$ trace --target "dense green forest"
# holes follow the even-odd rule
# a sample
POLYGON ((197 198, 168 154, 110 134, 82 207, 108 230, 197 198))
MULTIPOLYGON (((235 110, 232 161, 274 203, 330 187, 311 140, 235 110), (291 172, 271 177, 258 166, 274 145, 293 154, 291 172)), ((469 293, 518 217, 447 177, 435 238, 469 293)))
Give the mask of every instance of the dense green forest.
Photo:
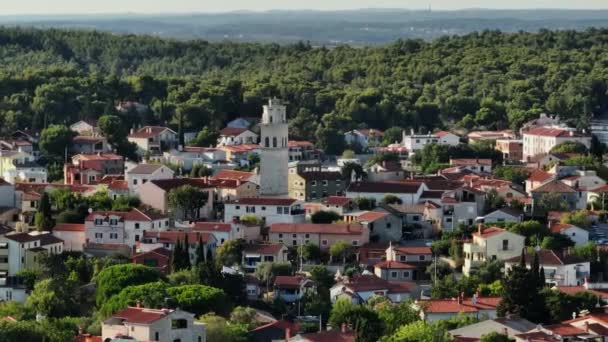
POLYGON ((443 37, 433 41, 405 40, 379 47, 356 48, 347 46, 314 48, 306 43, 287 45, 247 43, 211 43, 199 40, 186 42, 142 36, 119 35, 89 31, 43 30, 18 28, 2 28, 0 32, 0 128, 4 134, 16 128, 39 128, 55 123, 62 124, 112 113, 117 100, 135 100, 150 105, 149 113, 122 115, 126 127, 147 124, 167 124, 177 127, 181 116, 185 130, 198 131, 205 127, 219 130, 226 121, 238 116, 257 116, 268 97, 276 96, 287 100, 293 138, 312 139, 321 147, 336 153, 343 147, 338 133, 357 127, 414 129, 423 132, 440 128, 515 128, 542 112, 557 114, 579 127, 585 127, 591 114, 605 113, 608 102, 608 29, 590 29, 583 32, 542 30, 538 33, 506 33, 487 31, 462 36, 443 37))

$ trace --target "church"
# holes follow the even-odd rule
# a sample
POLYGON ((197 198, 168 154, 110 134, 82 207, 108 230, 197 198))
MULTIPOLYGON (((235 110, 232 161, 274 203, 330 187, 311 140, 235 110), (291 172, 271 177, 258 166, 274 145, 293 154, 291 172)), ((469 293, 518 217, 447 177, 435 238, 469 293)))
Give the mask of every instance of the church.
POLYGON ((288 163, 289 159, 288 138, 288 128, 286 107, 279 99, 270 99, 268 104, 263 107, 263 113, 261 125, 261 138, 260 142, 261 148, 260 173, 260 196, 265 197, 288 197, 288 163))

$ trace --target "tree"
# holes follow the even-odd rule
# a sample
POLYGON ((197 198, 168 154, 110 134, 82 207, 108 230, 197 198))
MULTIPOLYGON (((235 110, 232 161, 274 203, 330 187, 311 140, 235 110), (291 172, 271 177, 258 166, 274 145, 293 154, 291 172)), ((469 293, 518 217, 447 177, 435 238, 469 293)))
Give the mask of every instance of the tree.
POLYGON ((523 184, 526 179, 527 179, 529 175, 529 171, 524 168, 520 167, 512 166, 498 166, 492 170, 492 174, 497 178, 507 180, 517 184, 523 184))
POLYGON ((204 285, 182 285, 184 286, 171 287, 167 289, 167 293, 175 302, 177 306, 186 311, 199 315, 210 312, 215 312, 219 314, 228 314, 231 310, 231 306, 224 292, 220 289, 204 285))
POLYGON ((124 288, 131 285, 145 284, 145 283, 157 281, 163 277, 159 272, 152 268, 141 265, 133 264, 122 264, 107 267, 102 270, 96 275, 95 280, 97 286, 96 291, 96 301, 98 306, 100 306, 112 296, 118 293, 124 288))
POLYGON ((412 307, 412 303, 408 301, 404 301, 398 304, 394 305, 388 301, 382 301, 372 306, 373 310, 377 313, 379 317, 384 323, 384 335, 391 335, 402 326, 409 324, 416 321, 420 320, 420 313, 412 307))
POLYGON ((323 115, 323 116, 315 134, 316 138, 316 145, 326 153, 332 155, 338 155, 342 153, 345 148, 345 141, 341 129, 343 127, 343 121, 336 113, 331 113, 323 115))
POLYGON ((514 342, 515 340, 505 335, 495 332, 491 332, 491 333, 481 336, 480 341, 481 342, 514 342))
POLYGON ((354 319, 355 340, 358 342, 376 342, 382 335, 384 329, 384 325, 377 313, 364 306, 359 306, 354 319))
POLYGON ((311 215, 311 222, 315 224, 326 224, 333 223, 333 222, 341 220, 342 217, 340 215, 333 211, 326 211, 320 210, 322 211, 318 211, 311 215))
POLYGON ((248 329, 254 329, 257 323, 256 318, 257 313, 255 309, 248 307, 237 306, 233 310, 230 315, 230 321, 233 323, 239 324, 244 326, 248 329))
POLYGON ((333 327, 340 327, 342 324, 347 323, 352 319, 351 315, 356 311, 357 305, 352 303, 352 301, 346 298, 338 298, 332 307, 330 316, 329 320, 329 324, 333 327))
POLYGON ((267 262, 263 262, 257 264, 255 272, 255 276, 268 286, 273 283, 276 276, 284 276, 291 275, 293 271, 293 266, 289 263, 279 263, 267 262))
POLYGON ((381 202, 381 204, 385 205, 398 204, 402 204, 402 200, 398 197, 394 195, 390 194, 386 194, 383 198, 381 202))
POLYGON ((435 324, 431 324, 424 321, 417 321, 400 327, 394 334, 384 337, 379 340, 381 342, 413 342, 424 341, 443 342, 447 342, 451 340, 446 331, 435 324))
POLYGON ((206 205, 208 198, 208 193, 190 185, 183 185, 169 191, 168 198, 168 205, 174 210, 183 212, 185 218, 189 220, 194 220, 198 218, 198 210, 206 205))
POLYGON ((190 177, 195 178, 206 177, 211 176, 213 172, 212 169, 211 169, 204 165, 200 164, 195 164, 190 172, 190 177))
POLYGON ((342 178, 346 180, 348 185, 354 178, 354 181, 360 181, 368 177, 363 168, 360 164, 352 162, 347 162, 342 166, 341 170, 342 178))
POLYGON ((355 152, 349 149, 345 150, 344 150, 341 156, 342 159, 354 159, 356 157, 355 152))
POLYGON ((139 207, 141 205, 141 201, 138 196, 127 195, 123 195, 118 197, 113 201, 112 202, 112 211, 130 211, 131 209, 139 207))
POLYGON ((543 193, 540 197, 538 203, 538 209, 545 212, 552 211, 566 211, 570 208, 568 204, 562 197, 559 193, 543 193))
POLYGON ((330 246, 330 255, 334 258, 342 258, 344 264, 346 258, 346 254, 350 249, 350 245, 345 242, 341 240, 339 240, 330 246))
POLYGON ((245 326, 230 323, 224 318, 215 314, 211 313, 200 317, 199 320, 206 324, 206 336, 208 341, 238 342, 247 342, 247 327, 245 326))
POLYGON ((590 224, 590 221, 588 212, 584 210, 579 210, 577 211, 564 213, 561 218, 561 223, 567 224, 571 224, 581 228, 588 228, 590 224))
POLYGON ((375 199, 366 197, 357 197, 355 200, 359 209, 362 210, 371 210, 375 209, 376 205, 376 203, 375 199))
POLYGON ((37 212, 35 215, 35 225, 38 231, 46 231, 51 229, 54 225, 54 223, 51 218, 46 218, 42 212, 37 212))
POLYGON ((225 266, 232 266, 236 264, 240 264, 242 260, 242 253, 245 247, 246 242, 240 238, 236 240, 230 240, 226 241, 217 248, 216 253, 216 262, 218 267, 225 266))
MULTIPOLYGON (((502 300, 497 309, 498 316, 504 316, 507 314, 514 314, 534 322, 538 322, 542 321, 545 314, 545 310, 543 301, 537 286, 531 286, 531 284, 537 285, 538 283, 534 276, 532 271, 525 268, 525 262, 524 266, 518 265, 511 268, 503 280, 503 293, 502 300)), ((525 260, 523 251, 521 260, 525 260)))
POLYGON ((47 128, 42 130, 39 141, 39 147, 43 155, 50 160, 64 160, 68 150, 71 145, 74 134, 66 125, 51 125, 47 128))
POLYGON ((586 146, 579 142, 571 141, 565 141, 553 147, 550 151, 550 153, 569 153, 586 154, 587 150, 586 146))
POLYGON ((302 254, 302 258, 307 261, 312 262, 319 261, 321 258, 321 252, 320 248, 316 245, 311 243, 307 243, 299 247, 299 248, 302 254))
POLYGON ((76 313, 78 308, 77 297, 75 294, 77 291, 77 283, 72 278, 64 279, 55 278, 57 279, 45 279, 40 281, 35 285, 33 290, 28 297, 26 303, 26 307, 30 308, 38 314, 44 315, 46 317, 61 317, 70 315, 76 313))
POLYGON ((198 242, 198 244, 195 253, 196 257, 195 261, 196 265, 200 266, 201 264, 205 262, 205 245, 202 240, 202 237, 201 237, 198 242))
POLYGON ((105 317, 110 315, 129 306, 140 304, 144 307, 153 308, 170 306, 170 299, 167 293, 168 284, 160 281, 148 282, 137 285, 126 286, 117 293, 111 296, 108 300, 103 302, 99 310, 101 314, 105 317))
POLYGON ((215 129, 211 129, 206 125, 197 135, 195 139, 190 143, 196 146, 205 147, 210 147, 216 145, 219 137, 219 131, 215 129))
POLYGON ((383 139, 382 144, 384 146, 388 146, 388 145, 400 142, 402 139, 402 134, 403 130, 399 127, 392 127, 384 131, 383 139))

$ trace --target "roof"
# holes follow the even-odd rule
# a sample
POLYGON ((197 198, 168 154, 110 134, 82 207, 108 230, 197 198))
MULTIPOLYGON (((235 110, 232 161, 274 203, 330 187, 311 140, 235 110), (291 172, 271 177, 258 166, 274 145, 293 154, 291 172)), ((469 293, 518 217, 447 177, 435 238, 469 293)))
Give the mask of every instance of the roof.
POLYGON ((552 232, 555 233, 560 233, 565 230, 572 228, 574 228, 583 229, 571 224, 555 223, 551 223, 549 227, 552 232))
POLYGON ((372 222, 388 216, 390 215, 389 213, 385 212, 372 211, 368 211, 356 217, 358 218, 355 219, 359 222, 372 222))
POLYGON ((229 145, 221 146, 221 149, 226 150, 237 153, 240 152, 250 152, 254 150, 262 148, 259 146, 261 145, 253 144, 242 144, 240 145, 229 145))
POLYGON ((309 280, 305 277, 301 276, 276 276, 275 279, 274 285, 278 287, 284 287, 288 288, 290 287, 297 288, 301 287, 304 283, 308 281, 309 280))
POLYGON ((547 325, 542 328, 552 331, 555 334, 562 336, 566 336, 583 335, 588 333, 583 329, 569 324, 559 323, 561 324, 547 325))
POLYGON ((502 298, 498 297, 480 297, 476 298, 465 298, 460 304, 458 299, 441 299, 420 301, 423 305, 425 313, 457 313, 461 312, 468 313, 477 312, 480 310, 495 310, 499 304, 502 298))
POLYGON ((488 238, 492 236, 497 235, 501 233, 506 232, 506 230, 498 227, 490 227, 482 230, 481 234, 477 231, 472 234, 483 238, 488 238))
POLYGON ((355 334, 351 331, 343 332, 339 330, 333 330, 329 331, 324 331, 313 333, 304 334, 300 335, 302 341, 313 342, 355 342, 355 334))
POLYGON ((166 130, 168 130, 175 134, 177 133, 175 132, 169 128, 160 126, 145 126, 134 132, 127 137, 132 138, 150 138, 156 136, 160 134, 166 130))
POLYGON ((270 328, 277 328, 282 330, 286 330, 288 329, 293 333, 297 332, 300 328, 298 324, 284 320, 279 320, 260 326, 259 326, 252 330, 250 331, 253 332, 263 330, 270 328))
POLYGON ((129 190, 128 183, 126 180, 112 180, 110 184, 108 186, 109 189, 114 190, 129 190))
POLYGON ((216 179, 223 179, 244 180, 248 180, 255 175, 253 174, 255 173, 241 171, 231 170, 221 170, 213 177, 216 179))
POLYGON ((83 224, 62 223, 57 223, 54 228, 53 226, 53 231, 76 232, 84 232, 85 230, 85 225, 83 224))
POLYGON ((43 246, 65 242, 63 240, 49 233, 47 234, 42 234, 38 235, 40 241, 40 245, 43 246))
POLYGON ((229 204, 255 205, 284 206, 289 206, 293 204, 298 201, 296 199, 288 198, 261 197, 245 197, 238 199, 226 203, 229 204))
POLYGON ((522 134, 527 135, 533 135, 551 137, 586 137, 589 135, 579 133, 577 132, 568 130, 563 128, 547 127, 537 127, 527 131, 522 134))
POLYGON ((90 154, 78 154, 72 157, 73 160, 88 160, 86 161, 95 160, 123 160, 123 157, 119 155, 112 153, 92 153, 90 154))
POLYGON ((337 171, 305 171, 301 172, 298 172, 298 175, 308 181, 321 180, 336 180, 343 179, 343 176, 341 172, 337 171))
POLYGON ((531 192, 541 192, 545 193, 547 192, 558 193, 574 193, 576 192, 573 188, 558 180, 554 180, 550 182, 549 182, 531 190, 531 192))
POLYGON ((155 232, 145 231, 144 234, 144 238, 149 238, 156 239, 160 242, 168 243, 173 244, 177 243, 177 241, 181 241, 185 240, 187 235, 189 243, 195 243, 201 241, 205 243, 214 240, 213 234, 206 232, 201 232, 195 231, 191 229, 183 230, 171 230, 155 232))
POLYGON ((423 214, 425 209, 426 205, 425 203, 420 203, 412 205, 400 204, 390 204, 388 208, 396 211, 400 213, 412 213, 423 214))
POLYGON ((421 198, 430 198, 439 199, 442 197, 444 192, 442 191, 423 191, 421 195, 421 198))
POLYGON ((551 334, 549 334, 543 331, 532 331, 534 332, 529 332, 521 334, 515 335, 515 337, 522 339, 520 340, 535 342, 556 342, 558 341, 557 337, 555 337, 551 334))
POLYGON ((437 137, 441 137, 452 134, 452 135, 456 135, 455 134, 448 131, 440 131, 432 134, 437 137))
POLYGON ((149 324, 154 322, 167 316, 167 315, 173 311, 165 310, 158 310, 154 309, 131 307, 127 308, 117 312, 111 316, 111 318, 123 320, 128 323, 145 324, 149 324))
POLYGON ((211 231, 230 232, 231 230, 231 224, 227 223, 215 222, 196 222, 193 227, 194 230, 201 231, 211 231))
POLYGON ((549 179, 553 177, 553 175, 549 173, 539 169, 534 169, 530 174, 527 180, 533 182, 541 182, 549 179))
POLYGON ((352 202, 352 199, 347 197, 337 196, 329 196, 324 200, 324 204, 328 205, 343 206, 344 206, 352 202))
POLYGON ((127 212, 115 211, 96 211, 89 214, 85 219, 85 221, 92 221, 98 216, 107 217, 111 215, 119 217, 126 221, 152 221, 164 219, 169 218, 165 215, 159 214, 155 212, 147 211, 145 212, 136 208, 134 208, 127 212))
MULTIPOLYGON (((573 264, 577 263, 585 261, 580 258, 573 255, 569 255, 561 256, 555 252, 551 250, 544 250, 544 249, 537 252, 539 259, 540 265, 553 265, 551 266, 573 264)), ((524 255, 526 264, 533 264, 534 253, 529 253, 525 250, 524 255)), ((507 262, 516 263, 520 262, 521 256, 518 256, 505 260, 507 262)))
POLYGON ((432 250, 431 247, 423 246, 399 246, 395 247, 394 245, 393 249, 400 254, 415 255, 428 254, 432 254, 432 250))
POLYGON ((76 143, 84 143, 86 142, 95 143, 103 141, 107 140, 106 139, 105 137, 97 136, 98 137, 92 136, 76 136, 73 138, 73 142, 76 143))
POLYGON ((384 132, 380 130, 374 129, 356 129, 355 131, 360 133, 361 134, 366 136, 373 135, 378 135, 380 136, 384 134, 384 132))
POLYGON ((271 225, 270 229, 270 233, 310 233, 315 234, 338 235, 362 235, 364 227, 359 224, 323 224, 301 223, 276 223, 271 225))
POLYGON ((511 207, 503 207, 505 208, 500 208, 494 211, 497 212, 499 211, 505 213, 514 217, 520 217, 524 213, 519 209, 511 207))
POLYGON ((163 258, 170 259, 172 254, 173 253, 169 250, 163 247, 159 247, 149 251, 136 254, 133 257, 134 259, 140 257, 147 255, 155 255, 159 256, 163 258))
POLYGON ((371 182, 366 181, 362 182, 357 182, 351 183, 348 189, 349 192, 377 193, 417 193, 419 189, 422 185, 422 182, 418 181, 397 181, 375 182, 371 182))
POLYGON ((308 141, 299 141, 289 140, 288 143, 288 147, 310 147, 314 146, 312 142, 308 141))
POLYGON ((174 178, 170 179, 164 179, 150 180, 149 182, 167 192, 173 189, 177 188, 181 186, 188 185, 201 189, 207 189, 215 187, 209 181, 203 178, 174 178))
MULTIPOLYGON (((582 286, 560 286, 553 288, 555 289, 566 294, 573 295, 577 293, 584 292, 588 292, 593 294, 603 299, 608 299, 608 289, 588 289, 584 286, 580 285, 582 286)), ((608 321, 607 319, 607 323, 608 325, 608 321)))
POLYGON ((4 237, 10 240, 15 241, 19 243, 22 243, 39 240, 39 236, 33 235, 31 235, 27 233, 16 233, 12 234, 8 234, 4 237))
POLYGON ((254 244, 250 244, 245 247, 243 252, 252 254, 271 255, 275 255, 281 251, 285 246, 281 243, 258 243, 254 244))
POLYGON ((409 264, 396 261, 382 261, 377 263, 373 266, 376 268, 385 269, 415 269, 418 267, 417 266, 409 264))
POLYGON ((138 165, 127 172, 129 174, 151 174, 162 168, 167 166, 165 166, 161 164, 138 164, 138 165))
POLYGON ((223 136, 237 136, 243 133, 243 132, 250 131, 248 128, 240 128, 226 127, 220 131, 220 135, 223 136))
POLYGON ((461 158, 457 159, 450 159, 450 165, 457 166, 465 166, 478 165, 482 165, 491 166, 492 164, 492 160, 490 159, 468 159, 461 158))
POLYGON ((392 287, 389 282, 374 275, 358 275, 347 279, 339 284, 344 286, 355 292, 369 291, 378 290, 387 290, 392 287))

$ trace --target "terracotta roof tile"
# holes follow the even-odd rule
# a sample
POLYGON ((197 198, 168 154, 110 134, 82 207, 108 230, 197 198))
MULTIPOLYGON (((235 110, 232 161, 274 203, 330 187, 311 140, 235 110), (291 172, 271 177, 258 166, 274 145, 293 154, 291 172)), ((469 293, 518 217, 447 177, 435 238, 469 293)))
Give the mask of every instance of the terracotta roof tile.
POLYGON ((535 135, 539 136, 558 137, 586 137, 589 135, 579 133, 574 131, 570 131, 562 128, 542 127, 538 127, 527 131, 522 134, 527 135, 535 135))
MULTIPOLYGON (((544 249, 537 252, 539 257, 539 261, 541 265, 562 265, 573 264, 583 262, 583 259, 580 258, 573 255, 562 256, 551 250, 544 250, 544 249)), ((534 253, 528 253, 526 250, 524 255, 526 264, 531 264, 533 261, 534 253)), ((517 263, 521 260, 521 256, 517 256, 506 260, 506 262, 517 263)))
POLYGON ((130 323, 149 324, 161 319, 165 317, 169 314, 169 311, 157 310, 153 309, 129 307, 116 313, 111 316, 111 318, 126 320, 125 321, 130 323))
POLYGON ((227 202, 227 204, 255 205, 284 206, 289 206, 293 204, 298 201, 296 199, 286 198, 261 197, 244 197, 239 199, 227 202))
POLYGON ((535 169, 535 170, 531 172, 527 180, 533 182, 541 182, 549 179, 554 176, 553 175, 549 173, 539 169, 535 169))
POLYGON ((213 222, 196 222, 193 227, 193 230, 200 231, 205 231, 212 232, 216 231, 225 232, 230 232, 231 230, 231 224, 227 223, 213 222))
POLYGON ((351 198, 339 196, 328 196, 324 201, 325 204, 328 205, 344 206, 347 205, 353 201, 351 198))
POLYGON ((573 188, 558 180, 554 180, 554 181, 549 182, 531 190, 531 192, 535 192, 540 193, 538 192, 546 193, 544 192, 559 193, 574 193, 576 192, 573 188))
POLYGON ((270 229, 270 233, 309 233, 316 234, 339 235, 362 235, 364 227, 359 224, 323 224, 301 223, 296 223, 292 224, 288 223, 276 223, 271 225, 270 229))
POLYGON ((417 266, 409 264, 396 261, 382 261, 375 264, 374 267, 382 269, 415 269, 418 267, 417 266))
POLYGON ((421 186, 422 186, 422 182, 416 181, 397 181, 375 182, 369 182, 366 181, 362 182, 357 182, 351 183, 348 189, 349 192, 376 193, 417 193, 421 186))
POLYGON ((144 126, 132 134, 131 134, 127 137, 132 138, 150 138, 156 136, 160 134, 166 130, 168 130, 175 134, 177 133, 167 127, 157 126, 144 126))
POLYGON ((267 255, 275 255, 281 251, 285 246, 281 243, 257 243, 255 244, 251 244, 247 245, 244 249, 244 253, 256 254, 267 255))
POLYGON ((217 179, 225 179, 242 180, 240 181, 248 180, 255 175, 253 174, 255 173, 241 171, 231 170, 221 170, 212 178, 217 179))
POLYGON ((473 159, 458 158, 460 159, 450 159, 450 165, 457 166, 465 166, 480 165, 491 166, 492 164, 492 160, 490 159, 477 159, 471 158, 473 159))
POLYGON ((57 223, 54 228, 53 226, 53 231, 61 231, 80 232, 84 232, 85 230, 85 225, 83 224, 62 223, 57 223))
POLYGON ((491 227, 484 229, 481 233, 481 234, 478 232, 473 233, 473 235, 478 236, 483 238, 487 238, 501 233, 506 232, 506 230, 498 227, 491 227))
POLYGON ((138 165, 127 172, 129 174, 151 174, 164 167, 166 167, 164 165, 160 164, 140 164, 138 165))
POLYGON ((587 333, 584 329, 573 326, 569 324, 565 324, 561 324, 547 325, 542 328, 549 330, 558 335, 562 336, 566 336, 583 335, 587 333))
POLYGON ((357 222, 373 222, 382 218, 389 216, 390 214, 386 212, 368 211, 356 217, 357 222))

